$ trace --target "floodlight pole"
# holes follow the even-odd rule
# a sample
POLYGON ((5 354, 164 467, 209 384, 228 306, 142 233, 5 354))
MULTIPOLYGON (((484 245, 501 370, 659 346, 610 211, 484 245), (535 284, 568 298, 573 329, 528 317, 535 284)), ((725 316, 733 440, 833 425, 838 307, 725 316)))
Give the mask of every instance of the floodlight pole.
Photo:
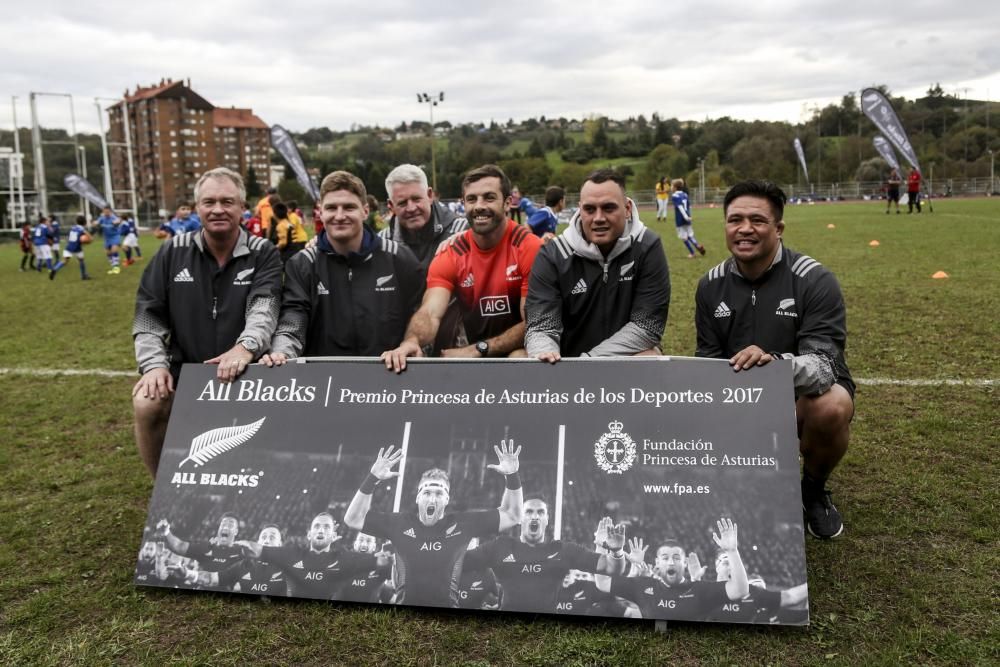
MULTIPOLYGON (((23 157, 20 150, 19 130, 17 124, 16 102, 17 97, 13 95, 11 99, 12 107, 12 113, 14 129, 14 139, 15 159, 17 163, 16 176, 18 195, 18 201, 22 222, 27 222, 27 211, 25 207, 24 197, 23 176, 23 157)), ((11 168, 11 175, 14 176, 15 169, 12 163, 11 168)), ((13 189, 10 196, 13 202, 13 189)), ((17 217, 15 214, 15 222, 17 222, 17 217)))
POLYGON ((427 103, 429 108, 430 118, 431 158, 432 156, 432 185, 435 195, 437 195, 436 170, 436 153, 433 114, 433 107, 444 101, 444 92, 440 92, 438 96, 433 97, 426 93, 418 93, 418 103, 427 103))
POLYGON ((38 195, 39 212, 44 216, 48 217, 47 189, 45 181, 44 162, 38 118, 36 100, 36 93, 31 92, 29 98, 32 128, 31 126, 32 143, 34 162, 34 171, 35 189, 38 195))

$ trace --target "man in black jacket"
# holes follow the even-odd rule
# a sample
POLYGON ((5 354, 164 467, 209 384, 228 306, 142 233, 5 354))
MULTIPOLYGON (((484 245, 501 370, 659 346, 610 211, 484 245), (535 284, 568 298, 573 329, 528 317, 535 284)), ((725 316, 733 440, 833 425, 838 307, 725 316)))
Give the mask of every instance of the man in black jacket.
POLYGON ((241 175, 222 167, 205 172, 195 185, 196 208, 204 226, 197 231, 179 234, 163 244, 143 273, 138 290, 132 331, 140 377, 133 390, 136 441, 142 460, 155 478, 181 363, 217 363, 219 382, 231 382, 267 348, 277 321, 281 283, 281 266, 277 250, 267 241, 251 236, 239 226, 246 195, 241 175))
POLYGON ((388 197, 387 203, 392 215, 379 235, 411 250, 418 260, 421 274, 425 277, 431 261, 441 243, 453 235, 469 228, 465 218, 457 216, 445 206, 434 200, 434 191, 429 187, 426 175, 419 167, 411 164, 402 164, 393 169, 386 178, 385 186, 388 197))
POLYGON ((610 169, 601 169, 590 174, 581 189, 580 209, 562 234, 541 248, 532 269, 526 306, 527 325, 525 344, 528 355, 553 363, 563 356, 623 356, 641 354, 658 354, 668 312, 670 289, 668 266, 659 237, 643 225, 633 202, 625 196, 623 178, 610 169))
POLYGON ((808 530, 816 537, 830 540, 843 532, 843 522, 825 487, 826 480, 846 452, 854 409, 854 384, 845 361, 846 329, 846 309, 837 279, 816 260, 782 246, 784 193, 771 182, 745 181, 734 185, 724 199, 727 244, 732 256, 709 271, 700 281, 696 294, 697 357, 727 358, 734 371, 746 371, 779 358, 792 361, 796 399, 796 412, 803 464, 802 497, 808 530))
POLYGON ((409 318, 419 306, 426 283, 412 252, 389 239, 381 238, 362 224, 369 213, 366 188, 360 179, 346 171, 336 171, 325 177, 320 188, 320 207, 324 228, 315 246, 301 251, 287 262, 281 312, 270 353, 261 358, 266 365, 280 365, 297 356, 375 356, 400 344, 409 318))

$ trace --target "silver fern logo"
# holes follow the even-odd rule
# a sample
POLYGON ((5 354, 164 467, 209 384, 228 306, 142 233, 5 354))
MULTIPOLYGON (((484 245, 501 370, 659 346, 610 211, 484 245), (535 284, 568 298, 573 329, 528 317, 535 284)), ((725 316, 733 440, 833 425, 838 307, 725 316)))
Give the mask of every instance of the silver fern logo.
POLYGON ((188 456, 180 462, 179 467, 191 460, 197 468, 223 453, 241 445, 251 439, 258 431, 267 418, 263 416, 260 420, 246 425, 217 428, 203 433, 192 440, 188 456))

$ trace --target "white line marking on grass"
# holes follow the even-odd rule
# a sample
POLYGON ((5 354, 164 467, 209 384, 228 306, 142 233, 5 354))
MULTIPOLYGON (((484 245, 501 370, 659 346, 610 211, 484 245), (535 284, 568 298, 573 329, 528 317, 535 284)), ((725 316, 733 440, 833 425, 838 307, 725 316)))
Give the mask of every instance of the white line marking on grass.
POLYGON ((69 376, 88 376, 111 377, 138 377, 137 371, 126 371, 99 369, 49 369, 27 368, 22 367, 18 368, 6 368, 0 367, 0 375, 25 375, 38 377, 69 376))
MULTIPOLYGON (((951 386, 986 387, 1000 386, 1000 379, 957 379, 953 378, 931 379, 907 379, 880 377, 872 378, 855 378, 856 384, 864 386, 903 386, 918 387, 951 386)), ((12 368, 0 367, 0 375, 25 375, 38 377, 69 376, 128 377, 137 377, 137 372, 133 371, 110 370, 104 369, 45 369, 18 367, 12 368)))

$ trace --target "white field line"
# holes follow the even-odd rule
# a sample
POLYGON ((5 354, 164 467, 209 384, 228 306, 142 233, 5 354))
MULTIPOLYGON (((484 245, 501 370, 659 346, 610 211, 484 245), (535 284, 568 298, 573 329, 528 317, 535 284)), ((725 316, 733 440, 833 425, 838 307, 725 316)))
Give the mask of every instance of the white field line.
MULTIPOLYGON (((899 386, 922 387, 949 386, 984 387, 1000 386, 1000 379, 957 379, 953 378, 933 379, 905 379, 881 377, 873 378, 855 378, 856 384, 864 386, 899 386)), ((0 375, 24 375, 38 377, 69 376, 128 377, 139 377, 136 371, 109 370, 103 369, 46 369, 19 367, 12 368, 0 367, 0 375)))

